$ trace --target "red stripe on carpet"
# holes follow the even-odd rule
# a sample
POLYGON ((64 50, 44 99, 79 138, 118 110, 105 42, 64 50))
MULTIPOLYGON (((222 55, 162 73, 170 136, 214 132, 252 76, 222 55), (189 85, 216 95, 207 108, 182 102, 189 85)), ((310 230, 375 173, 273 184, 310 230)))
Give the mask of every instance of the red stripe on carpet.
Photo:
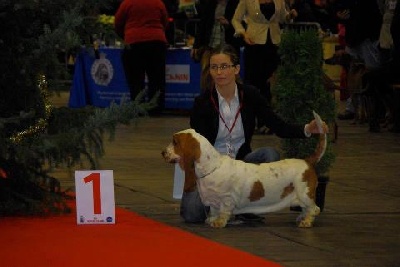
POLYGON ((44 218, 6 218, 0 219, 0 265, 6 267, 32 267, 93 266, 122 267, 129 266, 192 267, 199 266, 203 267, 216 266, 220 267, 229 266, 239 266, 276 267, 278 264, 233 248, 226 246, 152 220, 122 209, 116 208, 116 225, 77 225, 75 212, 67 215, 44 218))

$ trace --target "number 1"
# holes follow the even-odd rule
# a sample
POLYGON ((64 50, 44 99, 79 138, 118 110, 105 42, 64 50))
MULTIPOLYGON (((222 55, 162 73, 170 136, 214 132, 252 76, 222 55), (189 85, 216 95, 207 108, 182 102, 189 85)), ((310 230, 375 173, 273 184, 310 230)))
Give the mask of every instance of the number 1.
POLYGON ((87 183, 92 182, 93 186, 92 185, 93 193, 93 208, 94 214, 101 214, 101 201, 100 182, 100 173, 93 173, 83 179, 85 183, 87 183))

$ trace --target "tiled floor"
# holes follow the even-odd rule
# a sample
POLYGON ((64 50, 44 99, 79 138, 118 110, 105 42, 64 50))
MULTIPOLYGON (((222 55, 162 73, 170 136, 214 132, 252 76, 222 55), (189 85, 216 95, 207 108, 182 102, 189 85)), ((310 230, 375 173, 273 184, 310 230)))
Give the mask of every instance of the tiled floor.
MULTIPOLYGON (((191 225, 183 223, 179 216, 179 202, 172 198, 172 185, 173 167, 162 160, 160 152, 169 142, 173 133, 188 127, 188 118, 184 116, 168 116, 141 119, 137 125, 119 127, 114 141, 107 144, 106 152, 101 169, 114 169, 116 204, 151 218, 207 238, 268 259, 289 267, 343 267, 352 266, 368 267, 382 266, 391 267, 400 266, 400 134, 395 134, 384 130, 380 133, 369 133, 366 125, 351 125, 349 121, 339 121, 339 131, 338 140, 333 146, 337 158, 329 174, 330 180, 327 187, 325 209, 317 219, 313 229, 298 229, 295 224, 296 212, 286 210, 266 215, 264 223, 231 226, 223 229, 213 229, 205 225, 191 225)), ((279 138, 272 136, 255 136, 253 147, 268 145, 279 146, 279 138)), ((62 175, 63 187, 73 187, 73 180, 62 175)))

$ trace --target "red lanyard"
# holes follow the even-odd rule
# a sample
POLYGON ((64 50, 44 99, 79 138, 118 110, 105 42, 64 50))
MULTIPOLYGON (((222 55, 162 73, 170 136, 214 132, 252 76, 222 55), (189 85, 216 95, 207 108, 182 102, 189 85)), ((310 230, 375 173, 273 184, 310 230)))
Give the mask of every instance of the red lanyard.
MULTIPOLYGON (((212 92, 210 97, 215 109, 219 113, 219 117, 220 117, 229 133, 230 134, 235 126, 236 123, 243 105, 242 100, 241 102, 239 98, 240 105, 236 113, 234 121, 230 129, 229 127, 228 127, 224 118, 223 117, 215 100, 213 97, 212 92)), ((242 97, 242 93, 241 91, 241 95, 242 97)))

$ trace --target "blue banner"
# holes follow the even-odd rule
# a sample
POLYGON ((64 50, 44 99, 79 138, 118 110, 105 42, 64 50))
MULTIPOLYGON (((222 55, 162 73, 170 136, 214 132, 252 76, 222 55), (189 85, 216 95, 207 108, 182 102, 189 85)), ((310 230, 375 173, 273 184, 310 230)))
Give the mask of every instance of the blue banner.
MULTIPOLYGON (((83 107, 87 105, 91 105, 99 107, 107 107, 113 102, 118 104, 124 99, 129 101, 129 89, 126 80, 121 60, 122 49, 105 48, 101 48, 99 52, 99 57, 97 60, 93 50, 83 49, 76 58, 72 87, 70 92, 69 107, 76 108, 83 107)), ((200 77, 201 69, 200 64, 194 63, 190 57, 190 49, 169 49, 167 53, 166 64, 166 79, 165 108, 170 109, 190 109, 193 104, 194 97, 200 93, 200 77)))

